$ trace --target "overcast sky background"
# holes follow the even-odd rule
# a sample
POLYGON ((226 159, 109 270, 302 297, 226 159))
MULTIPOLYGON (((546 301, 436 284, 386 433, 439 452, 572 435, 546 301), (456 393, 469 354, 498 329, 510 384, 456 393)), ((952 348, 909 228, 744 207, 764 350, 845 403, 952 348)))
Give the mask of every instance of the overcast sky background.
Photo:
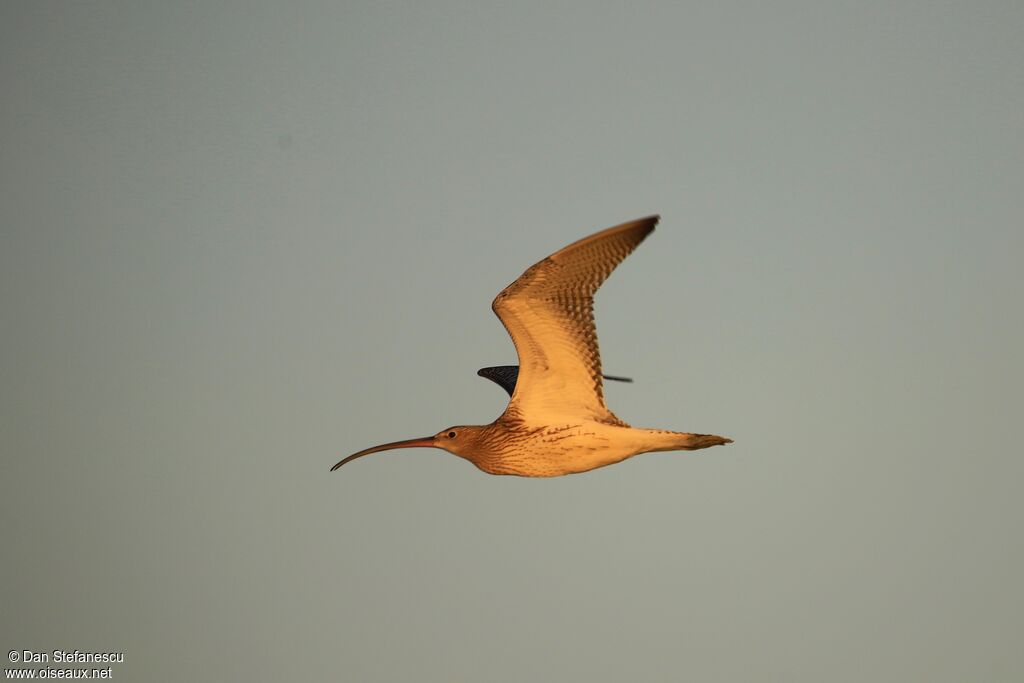
POLYGON ((115 680, 573 681, 1010 681, 1024 678, 1024 563, 1021 424, 1024 378, 1024 3, 884 2, 533 3, 5 2, 0 6, 0 401, 1 646, 6 649, 124 651, 115 680), (488 423, 505 408, 504 392, 473 374, 481 366, 516 362, 513 346, 488 307, 495 294, 535 261, 588 233, 654 212, 663 222, 598 293, 597 314, 605 371, 636 379, 606 388, 611 409, 633 425, 729 435, 736 444, 697 453, 653 453, 607 469, 548 481, 488 476, 443 451, 409 450, 377 455, 328 473, 339 458, 375 443, 428 435, 452 424, 488 423))

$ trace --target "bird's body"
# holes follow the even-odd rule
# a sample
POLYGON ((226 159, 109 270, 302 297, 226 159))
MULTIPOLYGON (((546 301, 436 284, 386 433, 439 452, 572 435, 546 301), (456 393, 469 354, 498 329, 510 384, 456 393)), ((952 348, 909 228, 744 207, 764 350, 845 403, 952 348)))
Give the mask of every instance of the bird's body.
POLYGON ((477 427, 456 427, 458 447, 447 449, 472 462, 480 469, 491 474, 537 477, 550 477, 578 473, 617 463, 640 453, 657 451, 692 450, 726 442, 719 437, 628 427, 592 421, 570 421, 537 424, 500 418, 489 425, 477 427))
POLYGON ((397 448, 424 447, 441 448, 470 461, 486 473, 536 477, 548 477, 583 472, 622 461, 640 453, 656 451, 694 450, 732 442, 719 436, 630 427, 607 409, 603 398, 601 365, 593 316, 593 294, 612 271, 655 227, 657 215, 604 230, 574 243, 532 266, 495 298, 492 307, 512 338, 521 362, 515 378, 495 381, 510 390, 511 399, 504 413, 489 425, 451 427, 431 437, 390 443, 360 451, 340 461, 333 469, 370 453, 397 448))

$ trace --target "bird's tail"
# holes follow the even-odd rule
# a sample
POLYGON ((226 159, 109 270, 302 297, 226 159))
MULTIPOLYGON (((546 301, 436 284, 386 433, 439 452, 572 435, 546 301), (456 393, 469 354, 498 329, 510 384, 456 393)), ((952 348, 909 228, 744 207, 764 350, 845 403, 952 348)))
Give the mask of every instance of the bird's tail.
POLYGON ((654 451, 697 450, 714 446, 732 443, 731 439, 717 435, 684 433, 658 430, 643 430, 649 433, 653 448, 648 449, 654 451))

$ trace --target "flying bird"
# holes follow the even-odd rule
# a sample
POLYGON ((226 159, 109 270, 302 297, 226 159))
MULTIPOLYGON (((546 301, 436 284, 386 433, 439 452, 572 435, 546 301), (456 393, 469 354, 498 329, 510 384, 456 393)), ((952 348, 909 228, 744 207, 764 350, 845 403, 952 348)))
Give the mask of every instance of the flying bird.
POLYGON ((632 427, 613 414, 604 403, 602 375, 593 310, 593 295, 614 269, 653 230, 660 217, 651 216, 603 230, 571 244, 530 267, 495 298, 491 306, 511 337, 521 363, 513 378, 508 370, 499 385, 512 388, 510 401, 502 415, 488 425, 453 426, 427 437, 383 444, 354 453, 331 467, 332 471, 353 460, 375 452, 403 448, 426 447, 443 449, 467 460, 486 473, 530 477, 550 477, 579 473, 617 463, 644 452, 694 450, 733 442, 722 436, 632 427))

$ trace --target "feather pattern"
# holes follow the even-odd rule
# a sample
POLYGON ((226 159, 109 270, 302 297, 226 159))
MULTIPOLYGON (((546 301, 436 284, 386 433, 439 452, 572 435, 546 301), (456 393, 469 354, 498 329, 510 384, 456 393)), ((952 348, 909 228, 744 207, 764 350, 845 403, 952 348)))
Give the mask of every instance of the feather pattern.
POLYGON ((655 227, 659 217, 652 216, 610 228, 573 243, 532 266, 495 298, 492 307, 512 338, 520 360, 519 376, 504 418, 531 422, 536 419, 550 423, 553 416, 561 415, 624 427, 629 426, 613 414, 604 403, 601 364, 593 311, 593 295, 614 269, 655 227))

